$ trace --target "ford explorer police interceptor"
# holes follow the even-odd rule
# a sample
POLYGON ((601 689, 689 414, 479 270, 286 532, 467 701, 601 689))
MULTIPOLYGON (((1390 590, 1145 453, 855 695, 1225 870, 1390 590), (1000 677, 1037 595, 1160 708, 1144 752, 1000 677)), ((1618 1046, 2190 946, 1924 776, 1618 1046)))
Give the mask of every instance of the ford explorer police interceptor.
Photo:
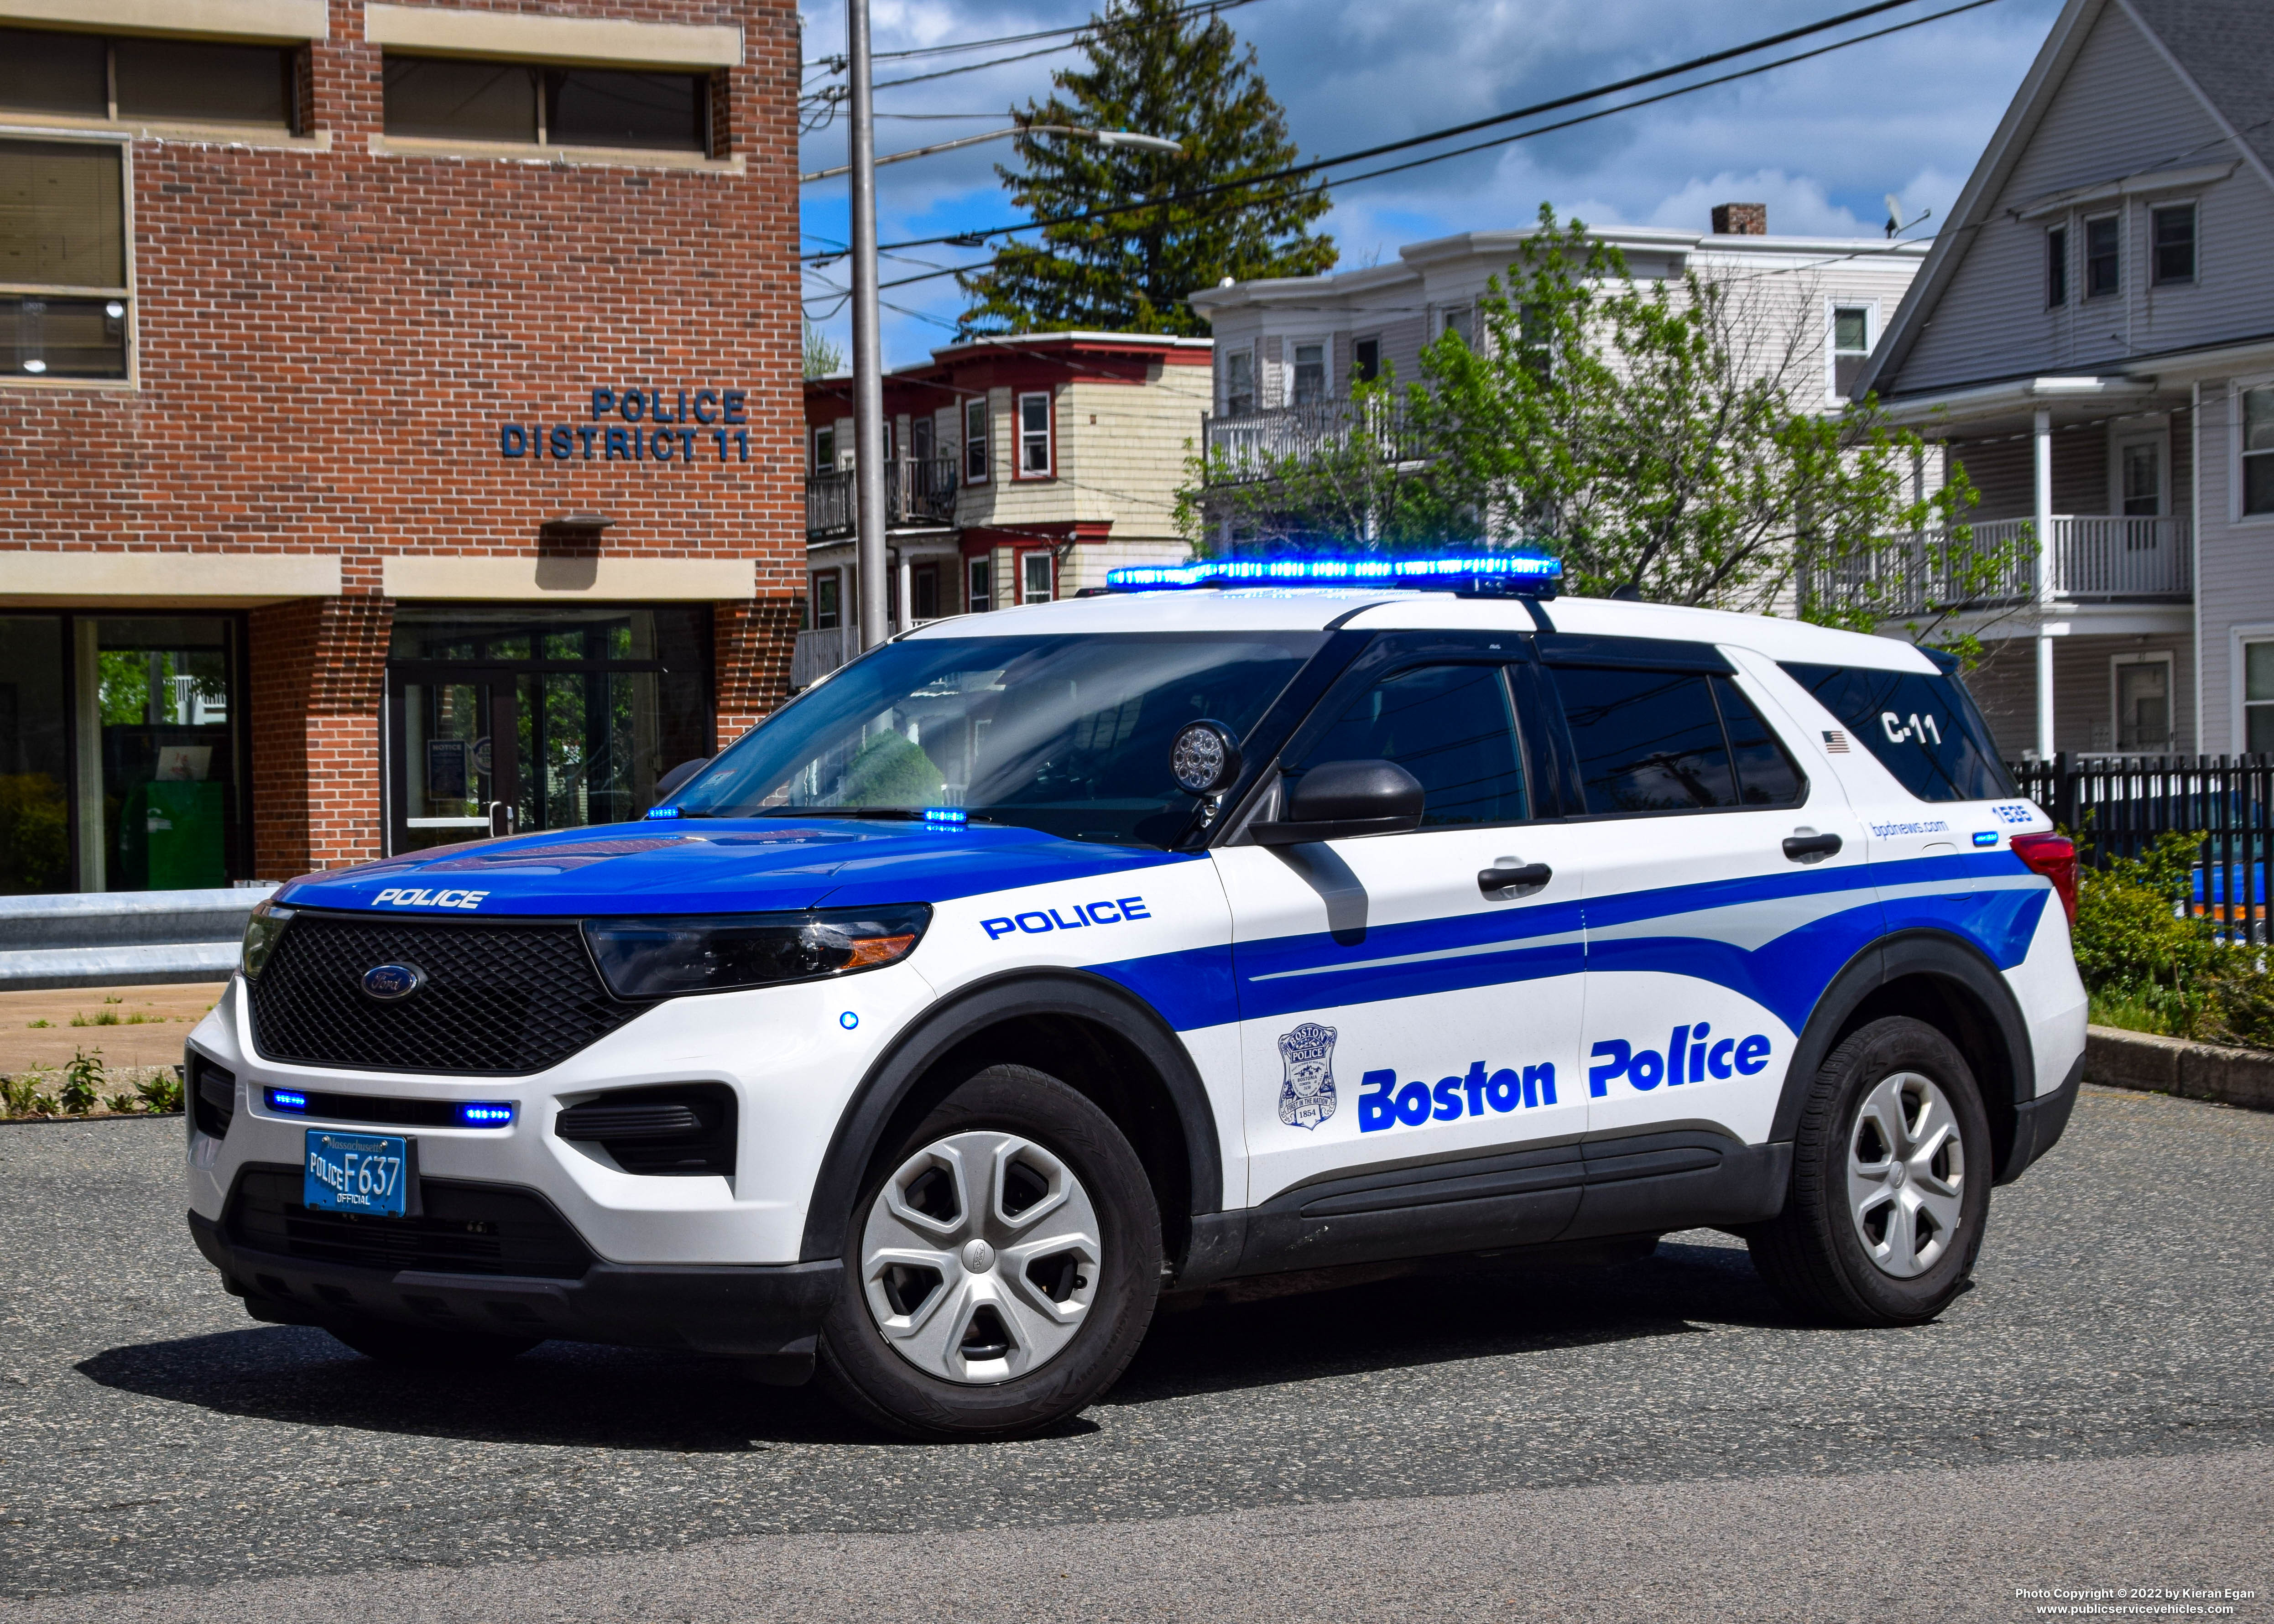
POLYGON ((1162 1290, 1301 1269, 1641 1237, 1703 1224, 1742 1234, 1772 1285, 1808 1316, 1873 1327, 1925 1321, 1962 1289, 1983 1240, 1991 1197, 2059 1138, 2079 1086, 2087 1003, 2071 955, 2075 851, 2012 785, 1951 665, 1909 643, 1768 618, 1556 597, 1554 560, 1505 552, 1468 560, 1202 565, 1122 571, 1108 594, 931 623, 854 660, 681 780, 644 821, 424 851, 295 881, 259 909, 231 989, 189 1041, 191 1229, 256 1319, 320 1327, 370 1357, 431 1365, 509 1357, 549 1337, 723 1354, 780 1383, 819 1378, 858 1414, 919 1436, 1030 1432, 1095 1400, 1131 1360, 1162 1290))

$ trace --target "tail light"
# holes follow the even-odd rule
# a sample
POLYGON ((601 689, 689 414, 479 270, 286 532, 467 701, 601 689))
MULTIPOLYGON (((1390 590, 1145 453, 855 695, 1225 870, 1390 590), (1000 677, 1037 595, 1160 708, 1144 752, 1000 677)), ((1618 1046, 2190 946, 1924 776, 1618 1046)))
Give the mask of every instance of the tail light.
POLYGON ((2072 928, 2076 921, 2079 859, 2076 847, 2070 837, 2057 833, 2030 833, 2012 836, 2010 846, 2029 869, 2047 878, 2060 898, 2072 928))

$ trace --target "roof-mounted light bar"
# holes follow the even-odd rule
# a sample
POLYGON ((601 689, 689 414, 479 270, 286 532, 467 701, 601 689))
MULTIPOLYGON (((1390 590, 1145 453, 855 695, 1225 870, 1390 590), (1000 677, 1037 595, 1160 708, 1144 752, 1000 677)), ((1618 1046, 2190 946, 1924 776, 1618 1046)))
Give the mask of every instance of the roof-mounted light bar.
POLYGON ((1117 593, 1252 586, 1286 587, 1322 586, 1448 590, 1488 596, 1515 594, 1552 599, 1559 591, 1563 567, 1555 556, 1535 552, 1516 551, 1462 557, 1285 558, 1261 560, 1201 560, 1187 564, 1121 567, 1107 572, 1107 589, 1117 593))

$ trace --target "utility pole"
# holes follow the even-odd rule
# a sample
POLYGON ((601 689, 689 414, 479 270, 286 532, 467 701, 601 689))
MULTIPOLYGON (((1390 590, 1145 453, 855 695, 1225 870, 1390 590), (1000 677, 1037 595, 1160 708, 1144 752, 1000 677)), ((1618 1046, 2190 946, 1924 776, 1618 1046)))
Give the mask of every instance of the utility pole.
POLYGON ((852 276, 852 363, 854 383, 857 593, 860 646, 865 651, 887 637, 887 578, 881 353, 877 278, 874 125, 871 84, 871 49, 868 0, 847 0, 850 125, 849 161, 852 276))

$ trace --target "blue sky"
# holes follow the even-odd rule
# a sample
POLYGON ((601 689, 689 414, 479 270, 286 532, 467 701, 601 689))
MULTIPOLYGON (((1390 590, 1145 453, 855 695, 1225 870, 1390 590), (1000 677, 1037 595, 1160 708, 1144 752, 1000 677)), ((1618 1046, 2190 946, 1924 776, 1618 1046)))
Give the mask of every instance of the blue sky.
MULTIPOLYGON (((1392 259, 1401 245, 1451 232, 1526 223, 1544 200, 1589 221, 1706 229, 1715 201, 1766 201, 1775 232, 1877 235, 1892 192, 1909 219, 1931 207, 1930 234, 1949 207, 2057 13, 2059 0, 1996 0, 1996 4, 1847 50, 1556 134, 1336 191, 1327 222, 1346 268, 1392 259)), ((1306 155, 1352 150, 1610 81, 1850 9, 1832 0, 1251 0, 1223 15, 1257 51, 1260 67, 1306 155)), ((878 83, 1047 46, 1050 42, 894 61, 880 54, 1077 24, 1095 9, 1079 0, 871 0, 878 83)), ((1069 50, 877 91, 879 151, 891 152, 1004 125, 1009 108, 1049 94, 1052 70, 1081 59, 1069 50)), ((1008 142, 889 166, 879 172, 880 237, 888 244, 1015 219, 992 167, 1010 152, 1008 142)), ((942 341, 964 302, 951 277, 887 290, 883 336, 888 365, 915 363, 942 341)), ((844 180, 803 189, 808 252, 843 244, 848 215, 844 180)), ((807 276, 808 311, 841 345, 847 332, 842 260, 807 276)), ((808 61, 842 50, 844 10, 824 4, 804 13, 808 61)), ((983 257, 973 251, 930 246, 884 262, 885 281, 983 257)), ((843 121, 805 138, 803 169, 843 162, 843 121)), ((1841 32, 1852 34, 1946 8, 1950 0, 1919 3, 1841 32)), ((828 81, 817 66, 807 70, 809 91, 828 81)))

